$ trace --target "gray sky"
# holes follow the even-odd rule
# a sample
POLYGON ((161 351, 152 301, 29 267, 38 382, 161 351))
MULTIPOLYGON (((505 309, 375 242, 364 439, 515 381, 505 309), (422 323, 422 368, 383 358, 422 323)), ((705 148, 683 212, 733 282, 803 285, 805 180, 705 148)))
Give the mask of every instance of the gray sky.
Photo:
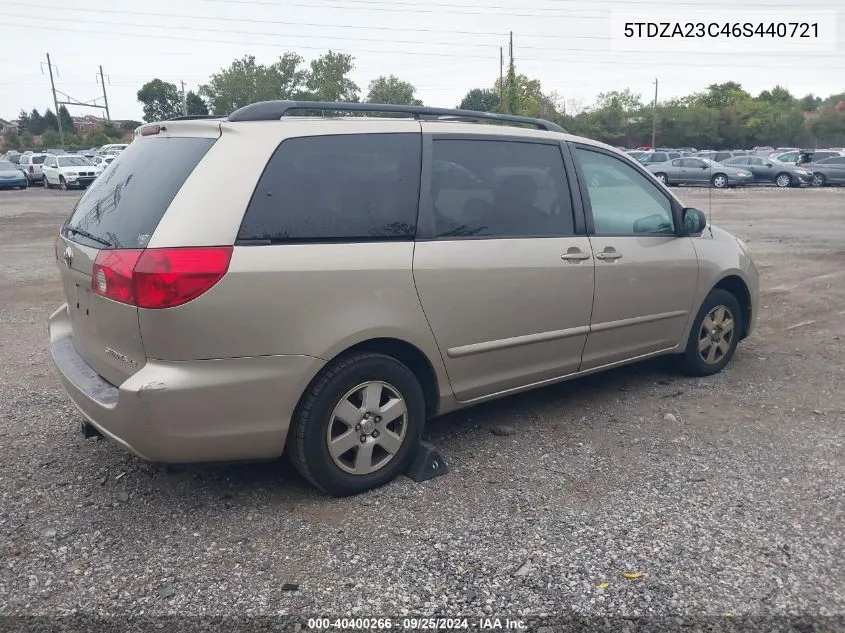
MULTIPOLYGON (((270 63, 284 51, 295 50, 308 60, 330 49, 352 53, 357 59, 353 78, 365 94, 368 81, 381 74, 394 74, 414 84, 426 105, 454 107, 471 87, 491 87, 499 71, 499 46, 507 47, 508 32, 513 30, 517 71, 541 80, 545 91, 556 91, 570 103, 590 104, 599 92, 629 87, 649 102, 653 97, 653 78, 659 77, 660 98, 685 95, 714 82, 737 80, 753 95, 780 82, 798 97, 810 92, 823 96, 845 91, 845 4, 840 0, 816 0, 802 4, 780 0, 759 0, 750 7, 783 16, 784 21, 808 20, 807 10, 840 10, 834 19, 836 41, 821 53, 809 44, 784 48, 782 54, 714 47, 713 52, 681 52, 680 41, 671 52, 624 52, 625 41, 611 45, 611 10, 642 15, 643 21, 668 18, 682 8, 684 16, 717 9, 720 20, 728 21, 741 4, 731 0, 524 0, 383 0, 147 0, 144 4, 102 0, 70 3, 54 0, 0 1, 0 40, 5 52, 0 82, 0 118, 15 119, 21 109, 53 107, 48 77, 40 65, 48 51, 58 69, 56 88, 84 102, 102 94, 95 77, 100 63, 104 68, 112 118, 141 119, 141 107, 134 96, 143 83, 154 77, 196 89, 208 76, 244 54, 254 54, 259 62, 270 63)), ((93 109, 69 107, 72 115, 101 112, 93 109)), ((831 20, 824 20, 823 28, 831 28, 831 20)))

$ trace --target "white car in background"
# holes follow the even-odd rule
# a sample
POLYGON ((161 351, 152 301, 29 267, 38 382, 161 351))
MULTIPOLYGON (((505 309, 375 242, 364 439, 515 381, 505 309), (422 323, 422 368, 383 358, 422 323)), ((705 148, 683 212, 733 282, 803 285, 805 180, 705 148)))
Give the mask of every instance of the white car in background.
POLYGON ((44 187, 49 188, 56 186, 64 190, 74 187, 84 188, 91 184, 98 174, 94 166, 85 157, 78 155, 48 155, 42 166, 42 172, 44 176, 44 187))
POLYGON ((93 165, 97 174, 98 175, 104 171, 106 167, 110 164, 117 158, 117 154, 111 154, 107 155, 96 156, 88 159, 93 165))
POLYGON ((122 143, 120 144, 108 144, 103 146, 99 148, 98 152, 100 155, 104 155, 124 150, 129 145, 122 143))

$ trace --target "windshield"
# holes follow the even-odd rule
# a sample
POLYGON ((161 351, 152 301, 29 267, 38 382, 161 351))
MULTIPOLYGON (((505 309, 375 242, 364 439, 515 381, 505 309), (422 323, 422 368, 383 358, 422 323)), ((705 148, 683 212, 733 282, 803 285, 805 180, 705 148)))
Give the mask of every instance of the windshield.
POLYGON ((67 157, 65 158, 59 158, 58 163, 59 167, 78 166, 87 166, 91 164, 83 157, 67 157))
POLYGON ((5 171, 12 170, 16 170, 17 168, 15 165, 10 162, 6 161, 0 161, 0 170, 5 171))

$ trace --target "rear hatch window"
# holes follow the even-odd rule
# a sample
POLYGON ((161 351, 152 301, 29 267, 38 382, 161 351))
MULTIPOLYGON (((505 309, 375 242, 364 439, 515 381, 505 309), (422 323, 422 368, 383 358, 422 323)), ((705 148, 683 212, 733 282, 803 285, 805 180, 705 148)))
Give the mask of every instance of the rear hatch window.
POLYGON ((68 238, 98 248, 142 248, 146 246, 168 207, 192 171, 217 139, 188 137, 155 137, 137 140, 129 145, 104 173, 94 181, 76 205, 66 224, 66 229, 73 229, 73 233, 63 232, 68 238))

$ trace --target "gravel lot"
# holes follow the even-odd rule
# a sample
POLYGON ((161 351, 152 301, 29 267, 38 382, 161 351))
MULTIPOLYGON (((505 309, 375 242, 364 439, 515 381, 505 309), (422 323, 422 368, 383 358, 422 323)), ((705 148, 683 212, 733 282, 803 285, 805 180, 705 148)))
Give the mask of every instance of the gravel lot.
MULTIPOLYGON (((664 362, 652 362, 505 399, 442 418, 429 425, 428 438, 444 452, 452 473, 420 485, 406 479, 357 498, 332 499, 317 495, 284 464, 276 463, 161 472, 105 441, 85 440, 76 432, 80 417, 64 394, 48 359, 46 321, 62 300, 51 251, 55 232, 79 193, 35 189, 0 194, 0 615, 129 614, 360 616, 442 615, 524 617, 554 614, 651 616, 845 615, 845 344, 845 189, 750 189, 712 192, 712 221, 747 241, 764 276, 759 326, 722 375, 704 379, 681 378, 664 362), (513 434, 493 434, 493 426, 511 426, 513 434), (643 573, 637 580, 623 578, 623 572, 643 573)), ((680 189, 688 204, 707 210, 709 190, 680 189)))

